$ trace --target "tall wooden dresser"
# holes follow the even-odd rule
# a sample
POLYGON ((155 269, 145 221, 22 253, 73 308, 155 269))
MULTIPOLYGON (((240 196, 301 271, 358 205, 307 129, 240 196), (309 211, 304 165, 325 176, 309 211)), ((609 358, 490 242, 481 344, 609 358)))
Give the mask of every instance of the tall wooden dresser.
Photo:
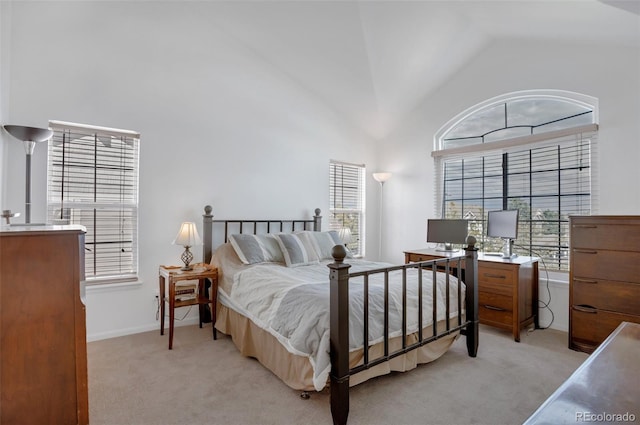
POLYGON ((569 325, 569 348, 590 353, 623 321, 640 323, 640 216, 570 216, 570 283, 569 302, 570 306, 569 325))
POLYGON ((85 308, 82 297, 81 283, 84 279, 84 228, 77 226, 5 226, 0 229, 0 424, 87 424, 89 420, 88 401, 85 308))

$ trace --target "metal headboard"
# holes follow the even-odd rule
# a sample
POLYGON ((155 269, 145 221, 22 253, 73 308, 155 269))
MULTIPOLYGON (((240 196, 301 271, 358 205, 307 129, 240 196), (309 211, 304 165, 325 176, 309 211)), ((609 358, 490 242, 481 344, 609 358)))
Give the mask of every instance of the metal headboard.
POLYGON ((321 231, 321 223, 322 219, 320 208, 315 208, 313 219, 290 219, 278 220, 260 219, 256 220, 248 219, 213 220, 212 206, 208 205, 204 207, 205 214, 203 214, 203 262, 209 263, 213 254, 214 230, 214 223, 222 224, 224 231, 224 237, 223 242, 228 242, 230 235, 240 233, 250 234, 283 232, 292 232, 300 230, 306 230, 321 231))

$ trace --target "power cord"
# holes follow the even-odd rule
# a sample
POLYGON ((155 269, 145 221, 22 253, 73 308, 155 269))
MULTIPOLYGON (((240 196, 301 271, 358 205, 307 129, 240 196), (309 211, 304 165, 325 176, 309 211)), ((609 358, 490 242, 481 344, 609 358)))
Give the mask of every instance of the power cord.
MULTIPOLYGON (((156 299, 157 307, 155 320, 157 321, 159 320, 160 312, 160 300, 158 296, 156 296, 156 299)), ((180 317, 176 317, 173 319, 180 321, 184 320, 191 311, 193 306, 194 305, 189 305, 189 307, 186 312, 180 319, 180 317)), ((165 318, 169 317, 168 316, 166 312, 165 314, 165 318)))
MULTIPOLYGON (((554 313, 550 307, 551 299, 551 293, 549 285, 549 276, 547 268, 543 258, 540 254, 533 250, 529 251, 538 257, 542 263, 545 272, 546 280, 546 288, 548 295, 548 301, 545 302, 539 299, 538 298, 539 307, 548 310, 551 315, 551 321, 547 326, 543 327, 539 326, 537 329, 544 330, 550 328, 554 321, 555 317, 554 313)), ((517 247, 527 251, 530 249, 520 245, 514 245, 517 247)), ((530 333, 534 330, 529 330, 530 333)))

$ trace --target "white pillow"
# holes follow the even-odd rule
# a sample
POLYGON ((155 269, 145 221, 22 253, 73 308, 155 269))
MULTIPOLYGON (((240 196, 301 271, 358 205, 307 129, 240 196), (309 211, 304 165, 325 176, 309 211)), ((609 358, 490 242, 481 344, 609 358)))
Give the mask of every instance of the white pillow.
POLYGON ((318 263, 319 259, 317 255, 310 239, 302 234, 289 234, 281 233, 274 235, 278 243, 283 254, 285 263, 287 267, 296 267, 311 264, 318 263))
POLYGON ((235 234, 230 236, 229 240, 240 260, 245 264, 253 264, 265 262, 284 262, 284 257, 277 240, 273 235, 269 234, 258 235, 248 234, 235 234))
MULTIPOLYGON (((325 231, 320 232, 312 231, 306 231, 295 233, 304 235, 311 240, 316 253, 320 260, 333 260, 332 250, 335 245, 344 245, 340 238, 337 231, 333 230, 325 231)), ((345 246, 347 253, 347 258, 353 258, 351 251, 345 246)))

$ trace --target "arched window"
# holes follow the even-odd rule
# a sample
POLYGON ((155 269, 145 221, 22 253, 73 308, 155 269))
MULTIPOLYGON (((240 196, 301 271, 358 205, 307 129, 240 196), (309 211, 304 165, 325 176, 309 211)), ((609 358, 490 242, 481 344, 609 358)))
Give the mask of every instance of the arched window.
POLYGON ((486 222, 488 210, 519 209, 519 229, 514 251, 522 255, 540 256, 549 270, 568 270, 568 256, 569 236, 568 219, 570 215, 588 215, 595 212, 597 196, 593 189, 596 176, 595 154, 597 135, 598 99, 576 93, 553 90, 539 90, 511 93, 494 98, 473 107, 454 118, 442 127, 435 136, 433 156, 436 161, 436 192, 438 213, 445 218, 470 218, 472 232, 481 243, 485 251, 499 251, 502 241, 486 237, 486 222))

